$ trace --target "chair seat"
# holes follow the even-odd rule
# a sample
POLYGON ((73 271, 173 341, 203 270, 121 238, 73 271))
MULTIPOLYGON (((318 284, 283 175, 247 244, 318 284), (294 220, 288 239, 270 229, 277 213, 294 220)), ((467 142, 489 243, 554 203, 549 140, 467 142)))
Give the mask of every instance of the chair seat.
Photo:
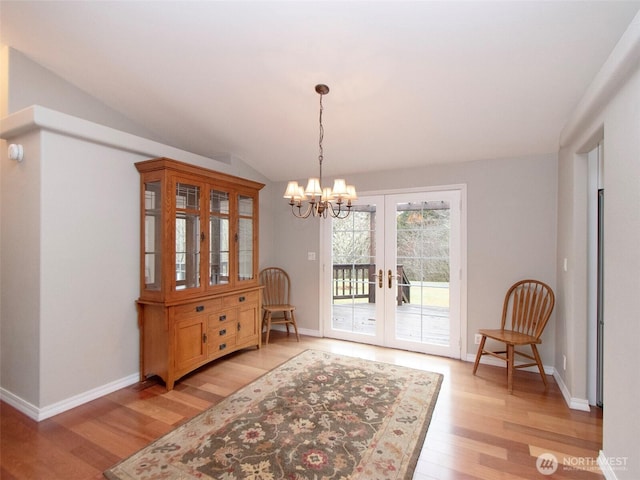
POLYGON ((292 305, 287 304, 283 304, 277 305, 278 304, 274 305, 267 305, 263 306, 263 309, 272 312, 293 311, 296 307, 292 305))
POLYGON ((540 344, 541 340, 533 336, 522 333, 509 330, 495 329, 479 329, 478 333, 492 339, 515 345, 526 345, 534 343, 536 344, 540 344))

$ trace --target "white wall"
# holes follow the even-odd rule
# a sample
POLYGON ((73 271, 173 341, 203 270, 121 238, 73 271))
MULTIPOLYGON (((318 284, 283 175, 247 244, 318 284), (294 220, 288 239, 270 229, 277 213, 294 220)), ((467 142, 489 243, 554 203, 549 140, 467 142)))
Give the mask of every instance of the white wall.
POLYGON ((629 458, 628 470, 618 473, 618 479, 640 478, 640 416, 632 413, 637 410, 640 397, 640 384, 638 380, 638 361, 636 353, 640 335, 640 221, 640 69, 610 104, 605 115, 605 247, 605 297, 604 302, 605 342, 604 389, 605 421, 603 449, 606 456, 623 456, 629 458))
POLYGON ((40 149, 40 136, 35 132, 28 132, 20 140, 26 150, 28 160, 21 163, 8 160, 6 147, 0 153, 0 234, 0 244, 2 252, 7 251, 10 255, 0 254, 0 281, 2 285, 0 292, 0 377, 2 387, 9 386, 14 394, 36 406, 39 397, 40 329, 40 286, 38 280, 40 269, 40 149))
MULTIPOLYGON (((139 177, 132 163, 150 157, 114 147, 40 129, 30 121, 13 124, 11 116, 3 120, 3 129, 17 127, 18 135, 2 135, 10 141, 24 145, 25 157, 22 164, 2 158, 2 311, 2 394, 39 419, 54 404, 136 374, 138 367, 138 338, 135 303, 138 288, 139 222, 137 208, 130 208, 138 203, 139 177)), ((55 122, 64 122, 66 117, 53 115, 55 122)), ((101 127, 87 123, 99 131, 101 127)))
MULTIPOLYGON (((555 288, 557 162, 555 154, 516 159, 481 160, 449 165, 427 166, 423 168, 346 175, 350 182, 355 183, 361 194, 388 190, 458 184, 467 184, 468 304, 467 353, 474 356, 477 351, 472 337, 478 328, 499 327, 503 298, 508 287, 516 281, 526 277, 538 278, 555 288)), ((318 292, 320 278, 319 261, 307 261, 307 251, 320 252, 319 231, 320 219, 297 220, 289 213, 290 207, 282 197, 285 187, 284 183, 274 186, 272 201, 280 205, 274 219, 277 249, 274 255, 275 261, 286 268, 294 280, 293 296, 297 306, 298 322, 302 328, 316 332, 320 329, 318 292)), ((554 365, 555 353, 554 316, 544 334, 541 354, 545 365, 554 365)))
POLYGON ((558 312, 556 336, 556 365, 561 365, 561 355, 567 355, 567 370, 557 369, 572 397, 586 398, 587 280, 586 259, 587 237, 586 223, 587 153, 601 137, 604 143, 604 180, 605 200, 604 225, 604 410, 602 459, 612 459, 617 465, 603 466, 608 479, 640 479, 640 419, 635 413, 640 395, 638 376, 637 342, 640 337, 640 294, 640 157, 640 16, 638 14, 585 95, 562 135, 559 162, 558 255, 558 286, 561 302, 558 312), (568 272, 562 270, 562 260, 568 258, 568 272))
POLYGON ((40 350, 41 391, 38 405, 45 406, 136 373, 139 359, 137 317, 135 300, 139 285, 139 208, 133 207, 139 203, 139 175, 132 163, 148 157, 43 130, 42 135, 41 242, 40 283, 41 287, 40 350))

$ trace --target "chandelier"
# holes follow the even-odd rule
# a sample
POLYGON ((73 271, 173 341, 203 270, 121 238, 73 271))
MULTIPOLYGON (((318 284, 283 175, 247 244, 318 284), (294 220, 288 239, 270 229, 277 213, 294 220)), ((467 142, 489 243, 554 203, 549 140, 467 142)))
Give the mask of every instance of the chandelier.
POLYGON ((347 185, 345 179, 335 179, 333 188, 327 187, 322 187, 323 144, 324 130, 322 122, 322 116, 323 110, 322 97, 329 93, 329 87, 323 84, 315 85, 315 91, 320 95, 319 124, 319 176, 309 178, 305 189, 295 181, 289 181, 283 197, 288 199, 294 216, 300 218, 306 218, 310 216, 325 218, 329 215, 335 218, 346 218, 350 213, 352 206, 352 201, 357 199, 356 191, 354 185, 347 185))

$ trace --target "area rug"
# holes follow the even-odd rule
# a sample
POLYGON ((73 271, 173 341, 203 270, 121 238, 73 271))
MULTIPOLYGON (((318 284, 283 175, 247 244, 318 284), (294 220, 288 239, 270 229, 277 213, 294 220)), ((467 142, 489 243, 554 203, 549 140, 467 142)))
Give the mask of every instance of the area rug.
POLYGON ((409 479, 414 471, 443 379, 440 374, 314 350, 308 350, 266 374, 104 473, 109 480, 191 479, 250 480, 409 479))

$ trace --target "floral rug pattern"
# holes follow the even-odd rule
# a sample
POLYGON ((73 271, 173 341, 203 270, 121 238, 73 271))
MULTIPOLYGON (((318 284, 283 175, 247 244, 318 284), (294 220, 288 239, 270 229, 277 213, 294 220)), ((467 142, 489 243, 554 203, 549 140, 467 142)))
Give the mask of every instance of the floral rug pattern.
POLYGON ((308 350, 265 375, 104 473, 111 480, 200 479, 233 480, 292 480, 401 479, 410 478, 418 458, 442 381, 442 375, 430 372, 319 351, 308 350))

